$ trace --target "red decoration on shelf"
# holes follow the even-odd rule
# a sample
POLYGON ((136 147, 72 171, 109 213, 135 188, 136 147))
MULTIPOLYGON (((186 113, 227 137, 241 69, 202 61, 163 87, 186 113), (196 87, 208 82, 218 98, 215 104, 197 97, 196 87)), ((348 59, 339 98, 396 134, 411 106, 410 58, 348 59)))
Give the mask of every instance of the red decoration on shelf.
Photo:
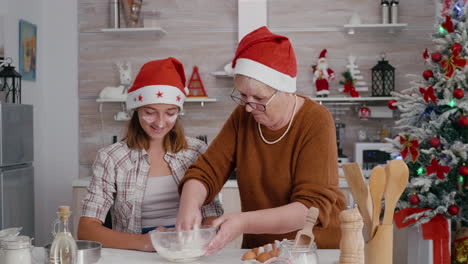
POLYGON ((468 127, 468 116, 461 116, 458 120, 458 122, 459 126, 464 127, 462 128, 467 127, 468 127))
POLYGON ((440 143, 441 143, 439 138, 438 137, 434 137, 430 139, 429 143, 433 148, 437 148, 440 147, 440 143))
POLYGON ((393 99, 389 100, 387 104, 388 108, 393 110, 397 109, 397 106, 395 104, 397 101, 393 99))
POLYGON ((451 205, 447 208, 449 209, 447 210, 449 214, 453 216, 458 214, 459 212, 459 207, 455 205, 451 205))
POLYGON ((433 72, 431 70, 427 70, 423 72, 423 77, 425 80, 429 80, 432 76, 433 78, 433 72))
MULTIPOLYGON (((422 238, 426 240, 433 240, 433 263, 444 264, 450 264, 449 236, 448 221, 442 214, 437 214, 428 222, 421 225, 423 233, 422 238)), ((426 208, 405 208, 405 209, 398 211, 394 216, 395 225, 400 229, 408 226, 414 224, 416 220, 421 220, 419 219, 412 219, 405 221, 408 216, 425 211, 430 210, 426 208)))
POLYGON ((447 30, 448 33, 452 33, 454 32, 454 28, 453 23, 450 17, 449 16, 445 16, 446 19, 444 23, 441 24, 442 27, 447 30))
POLYGON ((437 52, 432 53, 431 56, 432 61, 438 63, 440 60, 441 62, 442 56, 442 54, 441 53, 437 51, 437 52))
POLYGON ((408 139, 405 137, 400 135, 400 143, 402 146, 400 152, 404 160, 409 155, 407 154, 411 155, 411 159, 414 163, 417 160, 420 154, 419 151, 419 143, 417 139, 408 139))
POLYGON ((453 95, 455 98, 460 99, 464 97, 464 90, 460 88, 458 88, 454 90, 453 95))
POLYGON ((371 116, 371 111, 368 107, 364 105, 365 106, 362 106, 359 110, 359 118, 362 120, 368 120, 371 116))
POLYGON ((420 200, 417 194, 413 194, 409 196, 409 201, 411 204, 416 206, 419 205, 420 201, 420 200))
POLYGON ((197 66, 193 66, 193 70, 189 83, 188 87, 189 91, 188 97, 207 97, 207 95, 202 81, 199 74, 197 66))
POLYGON ((447 78, 451 78, 452 77, 454 73, 456 68, 463 69, 467 63, 466 59, 462 57, 460 57, 460 52, 461 54, 462 46, 458 43, 454 43, 451 48, 452 50, 452 54, 449 58, 445 58, 445 59, 441 61, 441 67, 445 70, 445 74, 443 75, 447 78))
POLYGON ((427 176, 433 173, 436 173, 437 178, 441 179, 445 179, 446 176, 444 175, 447 174, 450 170, 450 166, 441 166, 438 161, 434 158, 431 161, 431 165, 427 166, 426 167, 427 176))
POLYGON ((436 95, 435 97, 433 86, 430 86, 426 89, 425 89, 421 87, 419 89, 421 93, 423 96, 425 102, 428 103, 431 101, 435 103, 437 99, 436 95))
POLYGON ((463 165, 463 167, 462 165, 459 169, 459 174, 463 176, 468 176, 468 166, 463 165))

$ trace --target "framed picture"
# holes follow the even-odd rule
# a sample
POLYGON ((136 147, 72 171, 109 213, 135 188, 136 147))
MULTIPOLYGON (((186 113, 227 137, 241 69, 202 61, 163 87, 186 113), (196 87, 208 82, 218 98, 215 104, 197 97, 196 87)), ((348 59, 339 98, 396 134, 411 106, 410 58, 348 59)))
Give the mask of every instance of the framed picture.
POLYGON ((19 23, 19 72, 22 76, 22 80, 27 80, 36 81, 36 67, 37 63, 36 59, 37 53, 36 54, 37 48, 36 44, 37 42, 37 27, 33 24, 24 20, 20 20, 19 23))

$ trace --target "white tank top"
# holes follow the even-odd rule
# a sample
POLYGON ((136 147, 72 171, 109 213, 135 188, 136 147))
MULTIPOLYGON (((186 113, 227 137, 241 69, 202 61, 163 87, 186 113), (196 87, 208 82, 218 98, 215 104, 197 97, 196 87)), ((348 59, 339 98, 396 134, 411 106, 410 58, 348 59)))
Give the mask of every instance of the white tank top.
POLYGON ((175 225, 179 204, 179 196, 176 184, 171 174, 167 176, 148 177, 147 183, 142 204, 142 208, 141 219, 143 228, 175 225))

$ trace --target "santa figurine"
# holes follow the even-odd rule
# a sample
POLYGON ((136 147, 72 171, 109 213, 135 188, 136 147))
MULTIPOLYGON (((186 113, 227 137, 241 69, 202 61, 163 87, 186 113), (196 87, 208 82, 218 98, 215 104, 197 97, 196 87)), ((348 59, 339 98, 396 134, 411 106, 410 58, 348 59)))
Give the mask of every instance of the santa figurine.
POLYGON ((327 97, 330 92, 329 91, 329 81, 333 80, 335 77, 334 71, 328 67, 328 64, 326 58, 325 58, 327 50, 325 49, 320 53, 319 58, 317 65, 312 66, 313 75, 313 79, 316 85, 317 97, 327 97))

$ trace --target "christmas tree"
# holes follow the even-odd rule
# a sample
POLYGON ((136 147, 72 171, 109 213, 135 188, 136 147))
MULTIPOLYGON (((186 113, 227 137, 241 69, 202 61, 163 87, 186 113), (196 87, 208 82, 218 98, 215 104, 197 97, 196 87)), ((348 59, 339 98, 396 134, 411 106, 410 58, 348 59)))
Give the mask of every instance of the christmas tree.
POLYGON ((410 181, 398 204, 400 210, 411 208, 417 209, 406 215, 405 221, 411 220, 418 224, 428 223, 433 219, 442 216, 446 219, 467 225, 468 211, 468 99, 465 95, 468 90, 468 34, 467 7, 463 0, 452 2, 439 18, 438 30, 433 36, 434 48, 431 52, 426 49, 423 54, 424 62, 427 69, 419 76, 415 76, 411 83, 411 88, 393 94, 396 100, 389 101, 389 108, 397 108, 400 112, 400 119, 396 122, 397 136, 389 141, 393 143, 395 152, 400 152, 402 157, 406 162, 410 171, 410 181))

